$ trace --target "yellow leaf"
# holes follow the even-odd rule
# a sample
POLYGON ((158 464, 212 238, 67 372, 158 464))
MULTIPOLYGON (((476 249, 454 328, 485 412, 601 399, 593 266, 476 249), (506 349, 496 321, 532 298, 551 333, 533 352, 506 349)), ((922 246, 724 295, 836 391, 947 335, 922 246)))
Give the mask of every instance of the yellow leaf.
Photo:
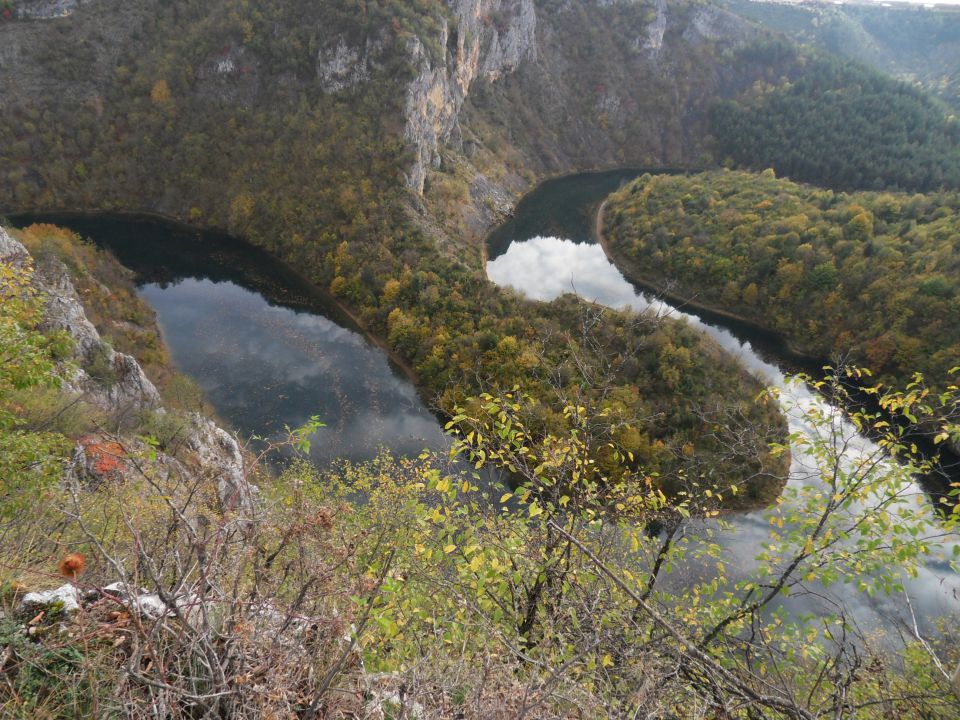
POLYGON ((448 544, 450 545, 445 546, 444 551, 445 554, 449 554, 453 552, 456 548, 457 547, 453 544, 448 544))

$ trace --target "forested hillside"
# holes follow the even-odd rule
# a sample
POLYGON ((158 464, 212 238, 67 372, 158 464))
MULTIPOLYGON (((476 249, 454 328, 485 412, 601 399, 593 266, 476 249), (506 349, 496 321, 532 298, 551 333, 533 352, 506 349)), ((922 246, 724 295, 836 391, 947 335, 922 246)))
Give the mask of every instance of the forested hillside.
MULTIPOLYGON (((848 61, 824 56, 811 59, 795 78, 772 84, 758 84, 743 99, 719 103, 712 111, 711 128, 716 140, 717 160, 758 169, 773 167, 780 175, 841 190, 856 189, 922 191, 960 188, 960 121, 925 92, 848 61)), ((784 46, 772 46, 770 53, 795 52, 784 46)))
POLYGON ((941 388, 960 361, 960 283, 960 197, 955 193, 916 194, 874 193, 840 193, 775 178, 772 170, 760 174, 722 171, 686 176, 645 176, 611 197, 604 228, 612 250, 640 277, 656 283, 675 281, 675 292, 710 306, 728 310, 780 333, 801 351, 822 358, 846 354, 898 385, 906 385, 917 370, 941 388))
POLYGON ((907 3, 886 4, 858 3, 785 3, 750 0, 724 0, 724 5, 743 17, 752 19, 797 41, 867 65, 883 73, 922 87, 956 108, 960 108, 960 13, 957 8, 942 4, 935 7, 922 7, 907 3))

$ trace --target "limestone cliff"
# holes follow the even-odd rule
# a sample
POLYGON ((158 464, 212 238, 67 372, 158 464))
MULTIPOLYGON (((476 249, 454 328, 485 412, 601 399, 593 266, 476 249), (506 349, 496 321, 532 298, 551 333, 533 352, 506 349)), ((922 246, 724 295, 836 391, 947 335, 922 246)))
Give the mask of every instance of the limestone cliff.
POLYGON ((432 59, 419 38, 410 39, 409 50, 418 74, 408 88, 405 111, 406 123, 405 136, 414 149, 415 160, 407 178, 408 186, 417 193, 422 193, 428 168, 440 166, 439 148, 449 141, 458 149, 462 147, 459 119, 460 110, 473 82, 479 78, 492 82, 513 71, 524 61, 536 59, 536 12, 532 0, 448 0, 454 20, 443 24, 439 44, 444 49, 443 58, 432 59))
POLYGON ((534 5, 531 0, 448 0, 453 20, 443 24, 438 44, 444 49, 442 58, 433 58, 419 38, 411 39, 408 50, 418 73, 407 89, 405 136, 415 154, 407 179, 409 188, 422 194, 428 170, 440 168, 443 145, 457 153, 464 151, 461 111, 478 81, 512 96, 491 109, 489 92, 475 106, 490 117, 492 109, 511 127, 507 143, 541 145, 551 156, 548 171, 569 170, 626 161, 624 145, 632 145, 644 153, 640 159, 650 164, 689 161, 702 148, 685 116, 703 114, 705 101, 716 94, 726 69, 716 63, 716 49, 733 49, 757 35, 742 19, 716 6, 657 1, 653 4, 599 0, 534 5), (688 127, 687 138, 675 130, 688 127), (545 128, 549 133, 546 138, 537 138, 545 128))

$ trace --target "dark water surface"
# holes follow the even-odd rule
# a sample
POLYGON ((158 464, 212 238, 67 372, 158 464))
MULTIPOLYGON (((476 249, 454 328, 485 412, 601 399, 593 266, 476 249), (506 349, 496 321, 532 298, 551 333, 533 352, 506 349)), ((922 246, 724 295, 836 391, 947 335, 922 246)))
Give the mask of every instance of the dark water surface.
POLYGON ((220 417, 244 436, 276 437, 286 425, 297 428, 315 414, 328 425, 312 437, 311 460, 322 467, 336 458, 359 460, 375 457, 381 445, 397 455, 416 455, 425 448, 440 449, 448 447, 436 417, 425 406, 411 381, 329 299, 293 270, 262 251, 223 234, 197 231, 152 219, 102 216, 47 215, 11 217, 17 227, 40 221, 68 227, 114 253, 120 262, 135 273, 139 291, 154 310, 176 367, 196 381, 220 417))

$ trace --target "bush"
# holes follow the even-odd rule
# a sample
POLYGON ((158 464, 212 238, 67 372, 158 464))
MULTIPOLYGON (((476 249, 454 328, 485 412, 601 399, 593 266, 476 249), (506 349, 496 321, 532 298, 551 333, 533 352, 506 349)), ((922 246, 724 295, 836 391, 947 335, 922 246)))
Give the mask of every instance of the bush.
POLYGON ((82 364, 82 368, 92 380, 106 387, 110 387, 119 381, 118 371, 112 359, 113 351, 110 345, 106 342, 101 341, 98 345, 89 352, 82 364))

